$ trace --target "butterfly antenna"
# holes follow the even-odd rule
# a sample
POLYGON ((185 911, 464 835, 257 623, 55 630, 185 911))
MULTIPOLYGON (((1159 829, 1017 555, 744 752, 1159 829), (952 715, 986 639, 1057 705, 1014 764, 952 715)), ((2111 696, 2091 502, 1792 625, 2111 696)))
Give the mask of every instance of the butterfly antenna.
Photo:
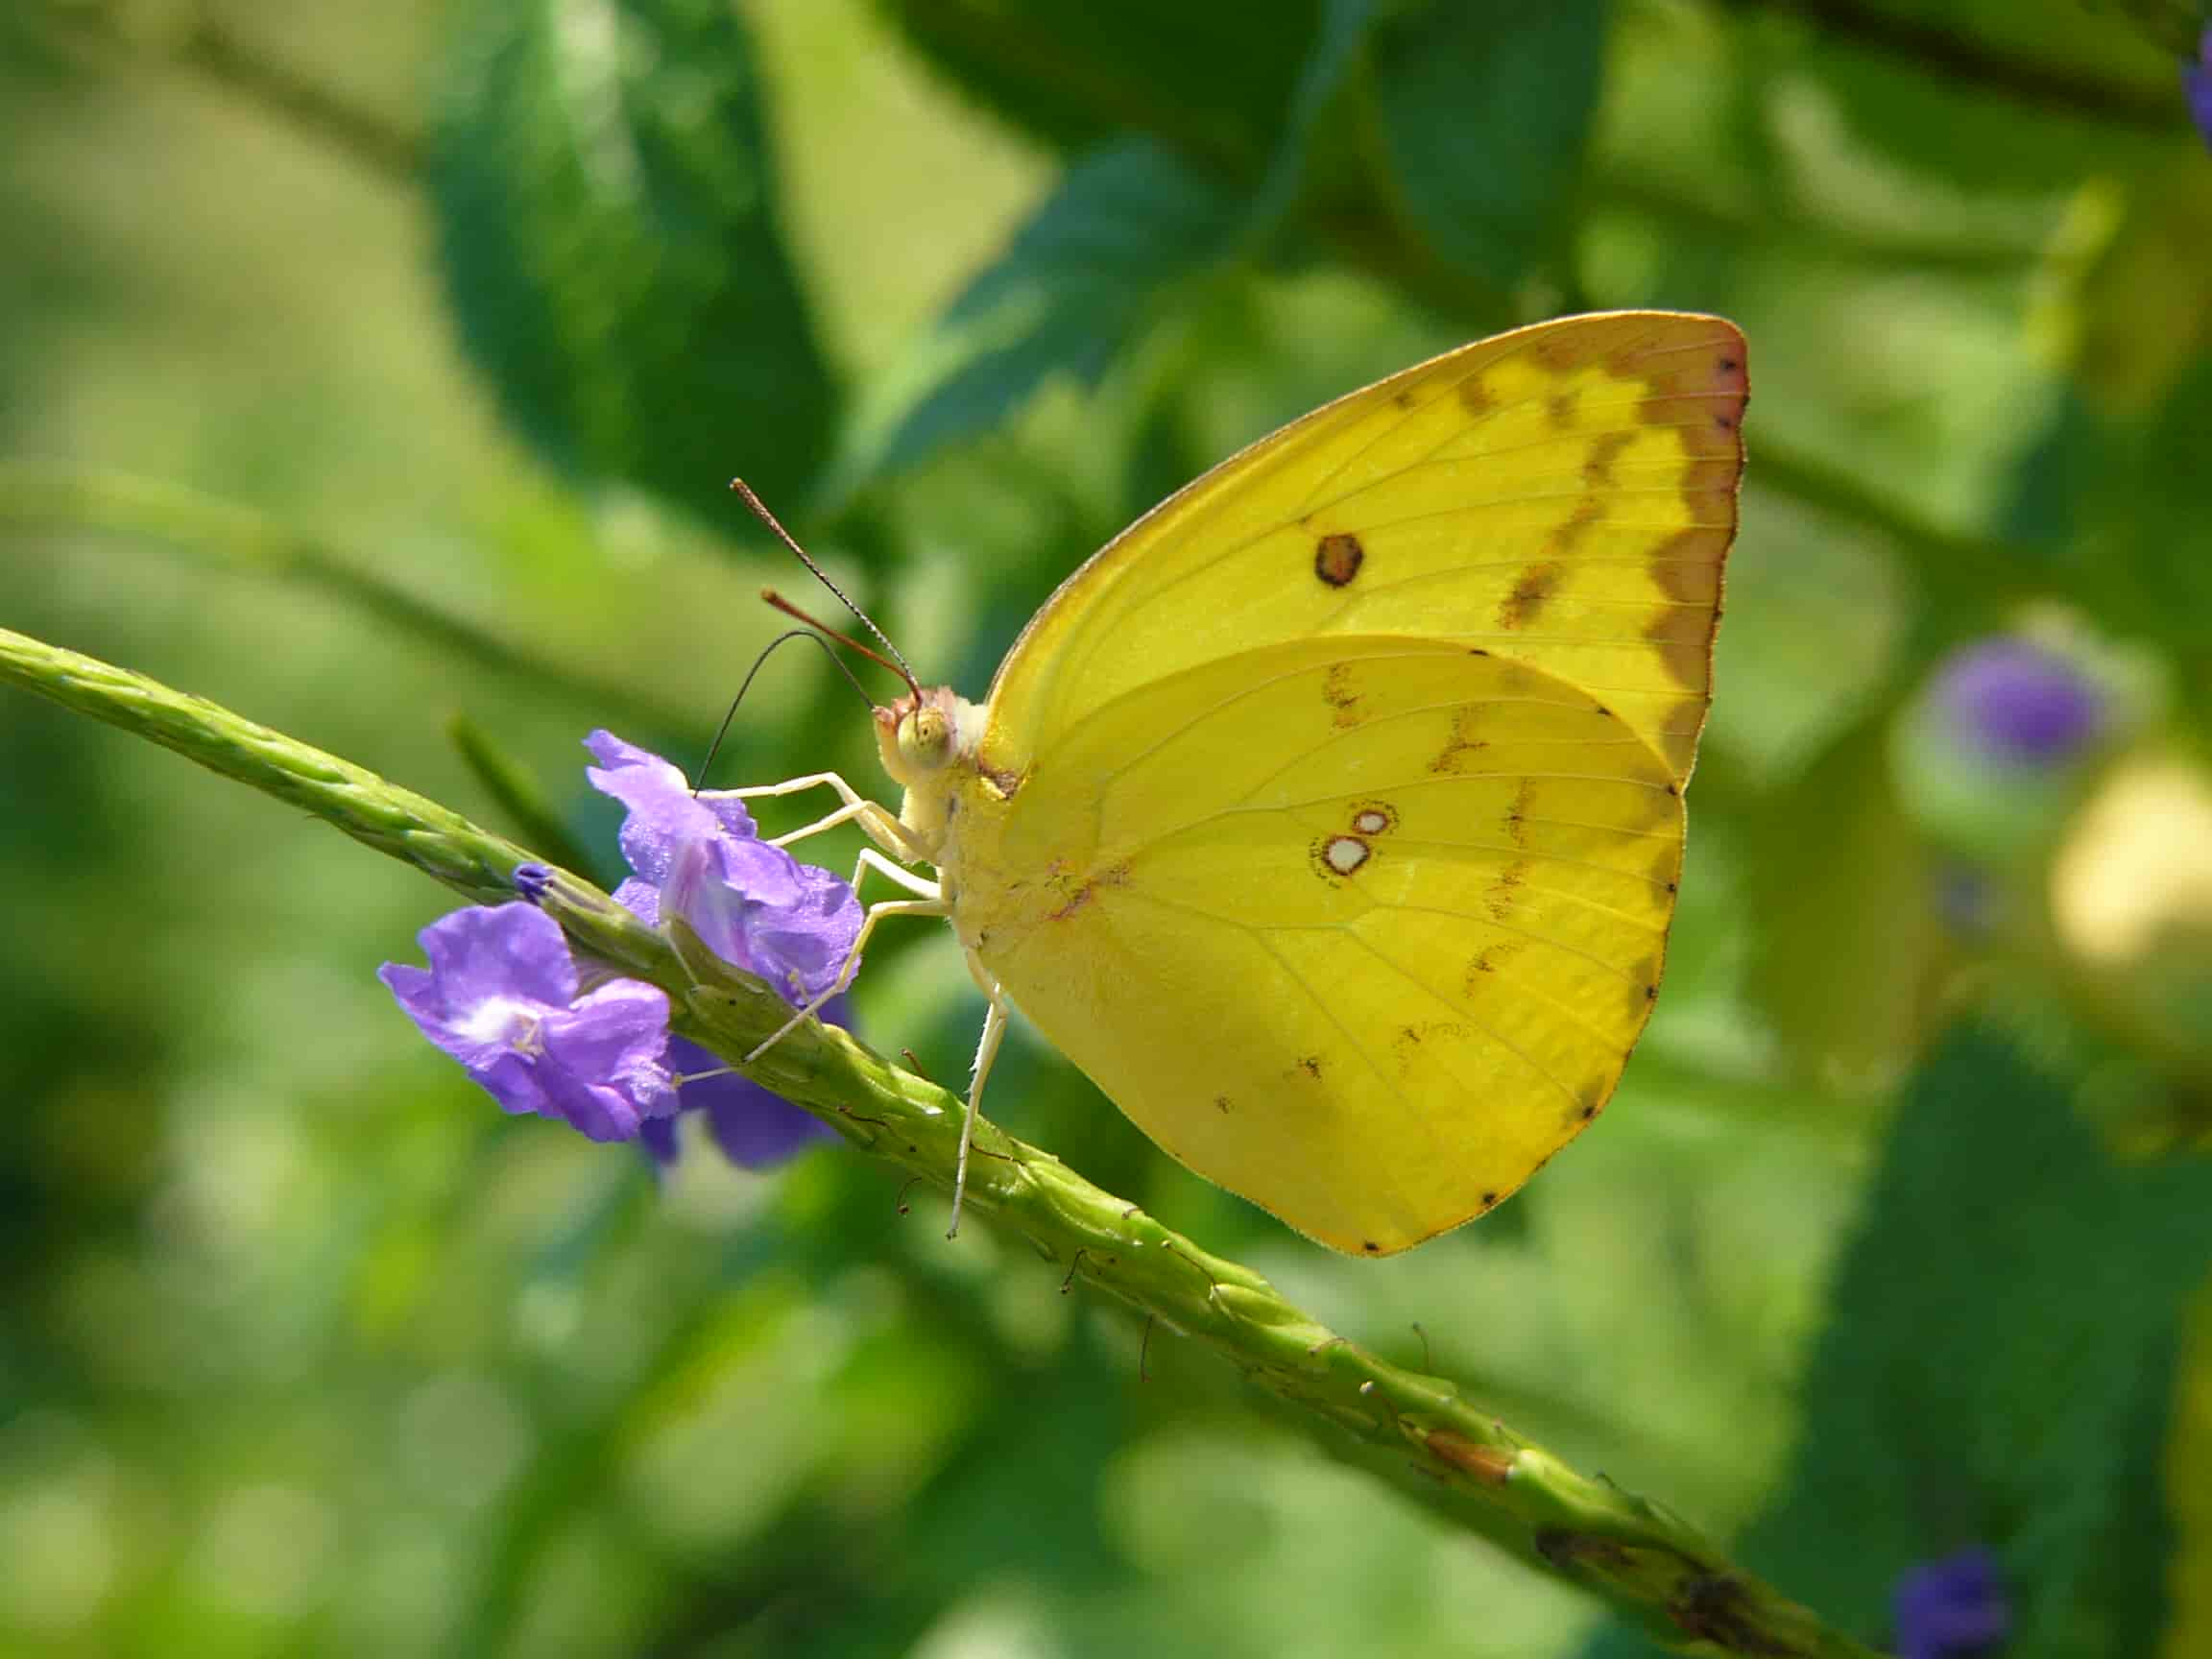
MULTIPOLYGON (((826 573, 786 530, 748 484, 740 478, 732 479, 731 489, 740 494, 754 514, 768 527, 831 594, 854 615, 880 643, 891 661, 848 639, 849 643, 898 673, 919 700, 920 690, 915 674, 885 634, 826 573)), ((833 638, 843 637, 823 627, 820 631, 833 638)), ((787 606, 778 605, 793 615, 801 614, 787 606)), ((804 616, 800 618, 818 628, 822 626, 804 616)))
POLYGON ((843 644, 902 678, 919 705, 921 693, 917 681, 902 660, 895 661, 873 649, 862 642, 829 627, 786 599, 772 588, 762 588, 760 596, 765 603, 803 623, 828 640, 843 644))
POLYGON ((705 757, 695 775, 694 797, 702 788, 741 704, 755 679, 774 651, 788 641, 802 638, 813 640, 871 708, 874 702, 857 678, 820 633, 809 627, 786 631, 765 646, 756 659, 721 721, 705 757))

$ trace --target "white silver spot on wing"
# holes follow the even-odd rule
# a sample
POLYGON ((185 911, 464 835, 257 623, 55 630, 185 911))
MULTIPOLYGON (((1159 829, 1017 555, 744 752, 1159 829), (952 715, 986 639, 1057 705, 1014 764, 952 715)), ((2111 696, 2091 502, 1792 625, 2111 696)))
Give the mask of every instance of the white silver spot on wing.
POLYGON ((1350 876, 1358 870, 1371 856, 1371 851, 1366 842, 1354 835, 1340 835, 1330 840, 1324 850, 1324 858, 1331 869, 1339 876, 1350 876))
POLYGON ((1375 808, 1367 808, 1358 813, 1353 821, 1354 829, 1366 835, 1380 834, 1390 827, 1390 820, 1384 812, 1375 808))

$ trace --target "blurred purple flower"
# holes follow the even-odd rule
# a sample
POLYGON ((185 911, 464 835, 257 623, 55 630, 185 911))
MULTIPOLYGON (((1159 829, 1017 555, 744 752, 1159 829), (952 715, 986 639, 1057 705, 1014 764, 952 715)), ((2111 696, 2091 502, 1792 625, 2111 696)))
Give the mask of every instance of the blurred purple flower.
POLYGON ((1962 1659, 1986 1652, 2004 1637, 2009 1627, 2009 1612, 1994 1557, 1984 1548, 1971 1547, 1943 1559, 1915 1565, 1899 1579, 1894 1598, 1898 1659, 1962 1659))
POLYGON ((632 980, 616 980, 579 998, 578 973, 562 929, 552 919, 524 903, 460 909, 432 924, 418 935, 430 968, 386 963, 378 975, 428 1039, 455 1059, 509 1112, 561 1118, 595 1142, 635 1140, 646 1122, 676 1111, 678 1097, 667 1067, 668 999, 660 989, 632 980))
MULTIPOLYGON (((715 955, 764 979, 796 1007, 820 996, 834 983, 855 943, 862 910, 850 886, 832 873, 803 863, 762 840, 742 803, 729 797, 698 796, 677 767, 601 730, 585 740, 600 766, 587 770, 591 783, 629 807, 619 843, 636 875, 613 897, 651 926, 680 915, 715 955)), ((733 1162, 750 1169, 770 1166, 834 1133, 818 1119, 746 1078, 727 1073, 679 1085, 680 1109, 705 1111, 713 1140, 733 1162)), ((680 1075, 717 1070, 726 1062, 680 1037, 671 1046, 671 1061, 680 1075)), ((678 1156, 676 1124, 671 1120, 650 1126, 645 1142, 663 1165, 678 1156)), ((827 1023, 847 1023, 841 997, 821 1011, 827 1023)))
POLYGON ((2199 57, 2196 62, 2184 66, 2182 76, 2184 95, 2192 117, 2208 143, 2212 145, 2212 26, 2208 26, 2200 39, 2199 57))
POLYGON ((1996 636, 1974 642, 1956 650, 1936 670, 1936 698, 1957 736, 1971 751, 2000 763, 2053 770, 2072 760, 2103 732, 2107 710, 2104 695, 2073 660, 2021 637, 1996 636))

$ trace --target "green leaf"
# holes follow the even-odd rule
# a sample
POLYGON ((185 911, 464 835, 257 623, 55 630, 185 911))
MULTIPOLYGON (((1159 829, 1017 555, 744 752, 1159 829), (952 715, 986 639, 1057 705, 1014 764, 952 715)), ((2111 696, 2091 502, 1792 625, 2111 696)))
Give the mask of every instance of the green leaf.
POLYGON ((740 470, 772 500, 797 498, 826 457, 834 396, 784 243, 753 46, 728 0, 462 0, 446 49, 429 177, 447 287, 466 349, 491 383, 505 416, 556 466, 594 481, 626 482, 704 513, 718 508, 728 475, 740 470))
POLYGON ((999 427, 1046 381, 1058 374, 1091 386, 1157 321, 1181 284, 1211 268, 1227 251, 1240 216, 1235 204, 1155 145, 1139 140, 1099 153, 1070 169, 1058 191, 1017 234, 1011 246, 949 308, 863 420, 829 494, 838 501, 872 479, 911 467, 948 446, 999 427))
POLYGON ((977 103, 1058 148, 1078 152, 1135 132, 1148 134, 1178 156, 1226 179, 1254 180, 1275 150, 1277 135, 1318 26, 1322 0, 878 0, 882 10, 929 61, 977 103))
POLYGON ((2172 1505, 2175 1547, 2167 1582, 2171 1585, 2172 1620, 2161 1653, 2176 1659, 2212 1650, 2212 1285, 2199 1291, 2187 1320, 2178 1382, 2175 1390, 2165 1479, 2172 1505))
POLYGON ((1884 1080, 1899 1075, 1915 1046, 1930 998, 1939 933, 1933 906, 1936 875, 1920 834, 1904 812, 1891 781, 1886 704, 1855 722, 1792 781, 1765 797, 1745 836, 1751 950, 1746 977, 1753 998, 1804 1074, 1816 1079, 1884 1080))
MULTIPOLYGON (((1969 1022, 1942 1041, 1911 1085, 1836 1280, 1830 1316, 1804 1382, 1805 1431, 1784 1497, 1744 1540, 1744 1557, 1869 1641, 1887 1633, 1894 1583, 1909 1567, 1978 1542, 1997 1553, 2015 1617, 2007 1659, 2151 1654, 2162 1624, 2169 1527, 2159 1473, 2183 1318, 2212 1246, 2212 1170, 2200 1161, 2144 1166, 2112 1164, 2076 1107, 2074 1083, 2033 1065, 2008 1040, 1969 1022)), ((1589 1651, 1615 1657, 1647 1650, 1615 1632, 1589 1651)))
POLYGON ((1532 272, 1554 268, 1561 256, 1601 84, 1607 0, 1431 0, 1381 22, 1371 39, 1373 95, 1395 182, 1410 217, 1434 252, 1499 289, 1511 289, 1532 272))

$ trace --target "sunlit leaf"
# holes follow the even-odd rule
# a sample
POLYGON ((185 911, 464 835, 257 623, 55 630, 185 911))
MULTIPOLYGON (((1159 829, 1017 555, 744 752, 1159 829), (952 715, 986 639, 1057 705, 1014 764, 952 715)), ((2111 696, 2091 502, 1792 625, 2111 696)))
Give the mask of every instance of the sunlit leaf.
POLYGON ((1885 1081, 1908 1063, 1930 1007, 1938 937, 1936 867, 1897 799, 1890 781, 1886 716, 1860 719, 1798 775, 1762 799, 1745 843, 1749 992, 1799 1065, 1815 1078, 1861 1083, 1885 1081))
POLYGON ((839 496, 870 479, 911 467, 940 449, 997 428, 1052 376, 1094 385, 1172 301, 1180 284, 1209 269, 1224 252, 1238 215, 1234 203, 1152 143, 1133 142, 1099 153, 1071 168, 1054 196, 1024 225, 1003 255, 972 282, 915 350, 857 434, 831 494, 839 496))
POLYGON ((754 52, 738 13, 722 0, 465 0, 447 38, 430 176, 445 271, 463 343, 513 423, 554 464, 586 479, 636 485, 700 511, 714 510, 730 473, 740 470, 772 498, 792 499, 807 485, 825 453, 835 399, 785 244, 754 52))

